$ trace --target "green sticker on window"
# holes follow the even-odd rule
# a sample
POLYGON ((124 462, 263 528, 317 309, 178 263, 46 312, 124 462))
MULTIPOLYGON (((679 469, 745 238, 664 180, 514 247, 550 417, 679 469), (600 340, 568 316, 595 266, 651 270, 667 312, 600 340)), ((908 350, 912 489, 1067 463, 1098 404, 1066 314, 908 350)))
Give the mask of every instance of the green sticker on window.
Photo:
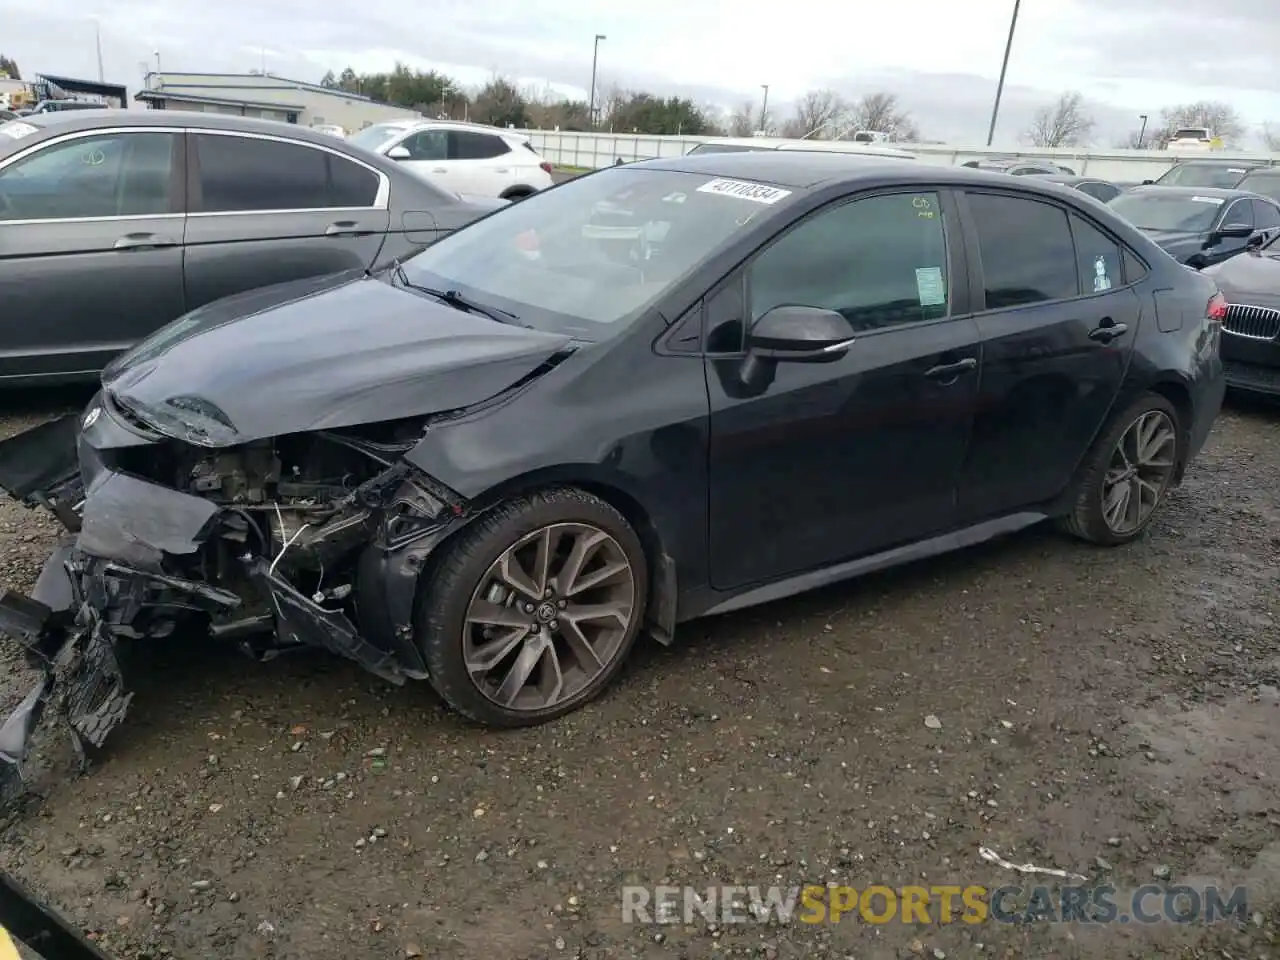
POLYGON ((946 305, 946 291, 941 267, 922 267, 915 270, 919 302, 921 306, 935 306, 946 305))

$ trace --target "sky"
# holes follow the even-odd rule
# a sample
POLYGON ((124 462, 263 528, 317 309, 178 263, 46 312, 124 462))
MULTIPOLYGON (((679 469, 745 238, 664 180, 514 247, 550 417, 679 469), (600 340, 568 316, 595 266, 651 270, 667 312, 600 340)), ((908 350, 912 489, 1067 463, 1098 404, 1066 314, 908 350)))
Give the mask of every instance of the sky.
MULTIPOLYGON (((219 0, 0 0, 0 49, 25 71, 97 78, 95 31, 100 30, 105 78, 139 89, 146 65, 170 71, 235 72, 263 69, 280 76, 316 82, 327 70, 388 71, 397 60, 417 69, 439 69, 465 84, 479 85, 497 73, 529 86, 586 100, 595 34, 601 34, 597 86, 648 90, 732 109, 751 102, 757 110, 767 83, 770 117, 786 120, 791 102, 809 89, 830 88, 850 97, 881 91, 896 93, 926 138, 964 145, 984 143, 1013 6, 1012 0, 900 0, 896 3, 842 4, 835 0, 700 0, 554 0, 378 0, 363 6, 347 0, 219 0)), ((1280 7, 1273 0, 1024 0, 1020 9, 995 144, 1018 144, 1036 110, 1067 90, 1081 91, 1096 122, 1094 143, 1107 147, 1167 106, 1204 98, 1233 104, 1250 131, 1245 146, 1255 146, 1262 123, 1280 124, 1280 7)))

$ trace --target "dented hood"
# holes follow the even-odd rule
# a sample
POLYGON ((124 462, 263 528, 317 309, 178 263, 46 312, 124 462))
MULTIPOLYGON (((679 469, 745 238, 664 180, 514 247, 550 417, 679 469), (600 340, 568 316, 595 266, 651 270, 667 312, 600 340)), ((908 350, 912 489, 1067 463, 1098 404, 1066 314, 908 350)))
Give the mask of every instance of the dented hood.
POLYGON ((435 413, 466 407, 492 397, 522 379, 572 342, 568 337, 501 323, 457 310, 428 297, 361 274, 342 274, 270 287, 217 302, 175 321, 111 364, 103 373, 105 392, 120 408, 165 434, 209 446, 228 446, 265 437, 435 413))

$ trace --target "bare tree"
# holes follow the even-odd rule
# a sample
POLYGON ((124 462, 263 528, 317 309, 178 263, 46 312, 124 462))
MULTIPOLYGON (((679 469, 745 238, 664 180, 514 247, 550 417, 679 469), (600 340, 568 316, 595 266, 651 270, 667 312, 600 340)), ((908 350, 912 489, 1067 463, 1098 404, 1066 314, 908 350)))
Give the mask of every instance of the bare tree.
POLYGON ((845 118, 844 129, 841 134, 841 138, 850 138, 859 130, 883 132, 893 141, 913 141, 919 138, 918 130, 907 112, 901 109, 896 95, 884 92, 865 95, 850 107, 845 118))
POLYGON ((1280 152, 1280 126, 1270 123, 1264 123, 1262 129, 1262 136, 1265 147, 1268 151, 1273 153, 1280 152))
POLYGON ((1072 147, 1085 145, 1088 141, 1096 122, 1085 110, 1083 94, 1073 91, 1061 93, 1055 104, 1040 108, 1036 113, 1026 136, 1033 146, 1048 148, 1072 147))
POLYGON ((1161 124, 1152 137, 1153 145, 1166 143, 1178 128, 1208 128, 1212 136, 1218 137, 1229 147, 1238 146, 1244 132, 1244 125, 1237 111, 1227 103, 1216 101, 1200 101, 1192 103, 1171 106, 1161 110, 1161 124))
POLYGON ((848 106, 835 91, 828 89, 807 92, 796 103, 794 120, 787 125, 789 133, 794 132, 795 137, 809 137, 813 139, 827 139, 841 132, 842 122, 848 111, 848 106))
POLYGON ((750 137, 755 130, 756 120, 753 105, 749 102, 745 102, 733 112, 729 118, 727 126, 730 136, 741 138, 750 137))

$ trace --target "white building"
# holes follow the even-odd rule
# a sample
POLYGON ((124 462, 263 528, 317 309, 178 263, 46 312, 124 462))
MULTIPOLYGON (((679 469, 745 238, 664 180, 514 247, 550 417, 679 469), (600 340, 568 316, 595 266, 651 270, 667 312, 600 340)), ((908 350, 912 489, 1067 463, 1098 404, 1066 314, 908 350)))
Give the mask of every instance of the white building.
POLYGON ((155 109, 190 110, 255 117, 308 126, 339 125, 350 133, 376 123, 419 116, 415 111, 377 103, 366 97, 305 82, 291 80, 271 75, 153 72, 146 75, 146 88, 136 95, 136 99, 155 109))

